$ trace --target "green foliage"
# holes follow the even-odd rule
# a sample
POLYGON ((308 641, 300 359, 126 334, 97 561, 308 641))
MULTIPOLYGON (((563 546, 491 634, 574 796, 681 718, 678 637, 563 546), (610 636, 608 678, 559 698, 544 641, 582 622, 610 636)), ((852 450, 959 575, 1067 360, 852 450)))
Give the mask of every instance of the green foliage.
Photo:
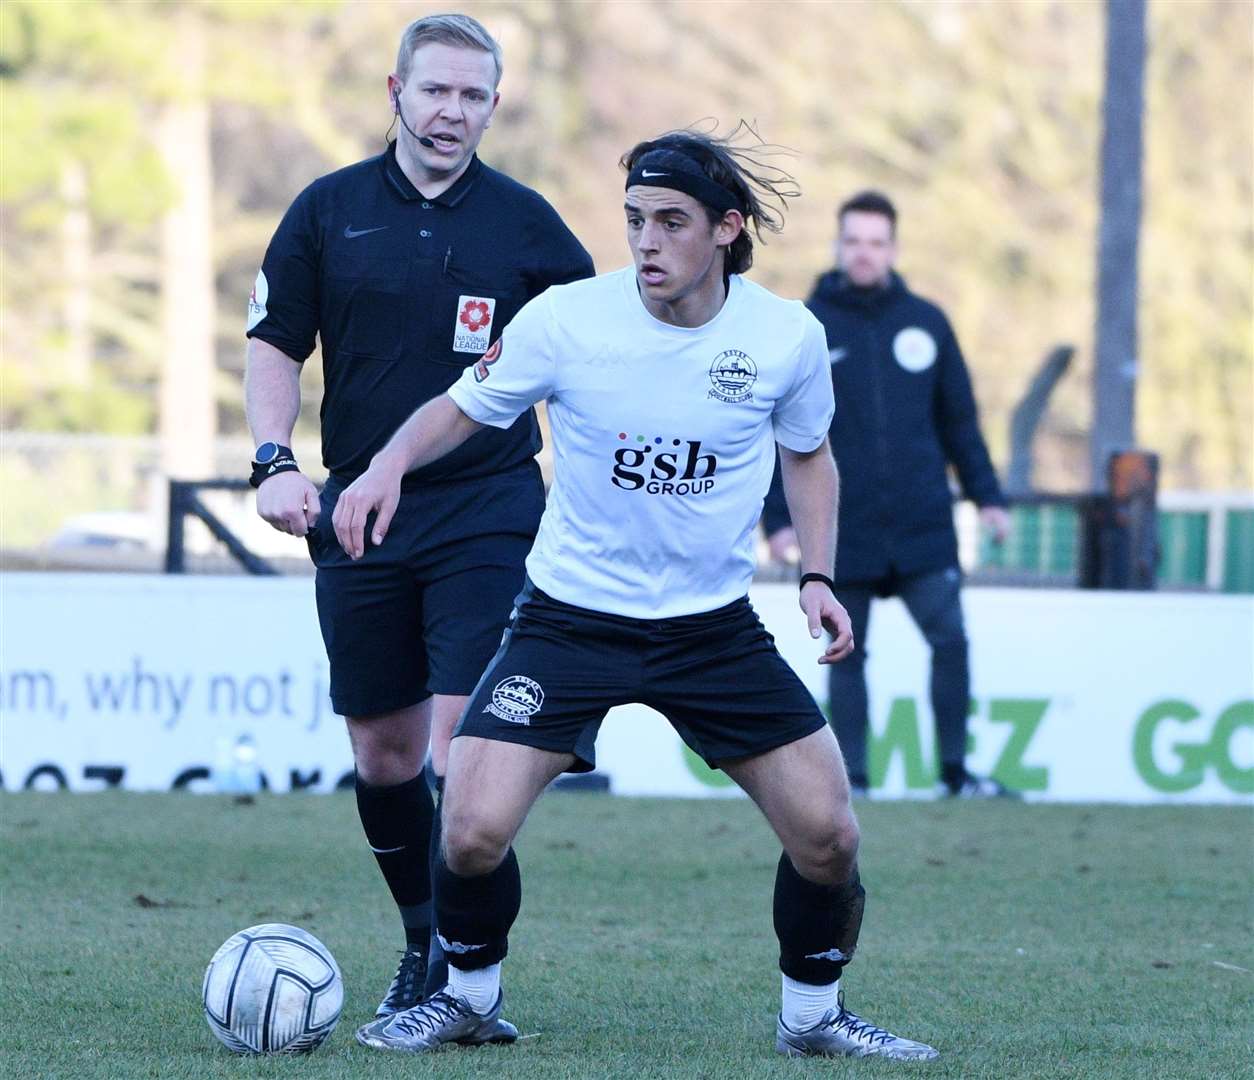
MULTIPOLYGON (((355 1045, 351 1032, 370 1016, 392 973, 401 939, 399 919, 362 837, 350 794, 261 796, 250 806, 215 796, 109 794, 0 796, 0 829, 6 852, 0 1051, 12 1076, 112 1080, 238 1077, 673 1078, 840 1076, 901 1077, 900 1062, 788 1062, 772 1049, 779 984, 770 897, 779 844, 748 800, 656 800, 558 794, 542 798, 518 840, 525 896, 505 967, 506 1013, 530 1038, 508 1048, 445 1052, 432 1059, 380 1053, 355 1045), (347 986, 344 1016, 327 1045, 306 1058, 236 1059, 215 1042, 200 1014, 200 977, 214 949, 234 931, 264 921, 295 922, 319 936, 335 954, 347 986)), ((1113 807, 872 802, 859 807, 867 913, 858 955, 842 982, 851 1008, 942 1050, 926 1077, 971 1080, 1159 1080, 1246 1075, 1250 978, 1248 809, 1234 807, 1113 807)))

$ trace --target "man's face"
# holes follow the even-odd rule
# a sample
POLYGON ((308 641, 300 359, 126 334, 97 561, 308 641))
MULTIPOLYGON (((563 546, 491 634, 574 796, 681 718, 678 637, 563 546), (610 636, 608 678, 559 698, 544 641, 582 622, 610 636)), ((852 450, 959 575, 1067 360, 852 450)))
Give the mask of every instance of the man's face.
POLYGON ((721 276, 722 266, 718 248, 731 244, 743 226, 743 220, 736 211, 729 211, 720 222, 711 226, 705 207, 692 196, 667 188, 636 185, 628 189, 625 206, 627 237, 635 265, 639 288, 647 300, 663 304, 675 304, 706 283, 715 273, 721 276))
POLYGON ((429 42, 414 49, 409 75, 403 84, 394 74, 388 78, 389 96, 399 91, 399 102, 404 121, 417 134, 431 139, 435 145, 428 149, 401 128, 398 134, 410 159, 434 179, 462 170, 475 152, 499 100, 495 87, 495 65, 490 52, 429 42))
POLYGON ((886 284, 897 253, 892 223, 889 218, 880 213, 852 210, 845 213, 840 220, 837 253, 838 266, 857 287, 868 287, 886 284))

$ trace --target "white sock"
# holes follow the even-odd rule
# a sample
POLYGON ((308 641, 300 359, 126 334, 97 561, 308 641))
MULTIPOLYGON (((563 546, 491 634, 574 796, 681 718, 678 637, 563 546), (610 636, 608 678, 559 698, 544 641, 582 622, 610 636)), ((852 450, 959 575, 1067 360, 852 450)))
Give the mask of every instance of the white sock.
POLYGON ((501 962, 483 968, 474 970, 462 970, 450 964, 448 969, 449 987, 452 994, 468 1003, 473 1011, 480 1015, 488 1013, 495 1003, 500 991, 501 962))
POLYGON ((804 983, 782 975, 782 1006, 781 1013, 784 1024, 793 1031, 799 1032, 808 1030, 816 1025, 827 1011, 837 1007, 839 981, 824 985, 804 983))

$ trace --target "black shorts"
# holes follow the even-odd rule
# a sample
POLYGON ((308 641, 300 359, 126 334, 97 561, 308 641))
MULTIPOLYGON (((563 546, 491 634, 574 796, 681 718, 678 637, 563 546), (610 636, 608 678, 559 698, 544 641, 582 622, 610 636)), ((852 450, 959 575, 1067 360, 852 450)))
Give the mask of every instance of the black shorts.
POLYGON ((551 598, 528 582, 498 651, 473 694, 455 733, 521 744, 577 756, 571 773, 595 768, 595 738, 609 708, 634 701, 652 707, 666 717, 687 745, 711 766, 768 751, 804 737, 824 727, 826 722, 810 693, 780 654, 746 597, 702 614, 655 620, 641 620, 579 608, 551 598))
POLYGON ((544 490, 537 465, 530 461, 523 466, 494 476, 428 485, 403 495, 383 544, 375 548, 366 529, 366 550, 362 560, 352 562, 337 542, 331 519, 342 486, 330 480, 321 495, 319 522, 307 539, 316 570, 316 591, 319 620, 330 664, 330 693, 335 712, 350 717, 365 717, 409 707, 434 694, 467 695, 472 691, 496 649, 525 575, 524 565, 544 508, 544 490))

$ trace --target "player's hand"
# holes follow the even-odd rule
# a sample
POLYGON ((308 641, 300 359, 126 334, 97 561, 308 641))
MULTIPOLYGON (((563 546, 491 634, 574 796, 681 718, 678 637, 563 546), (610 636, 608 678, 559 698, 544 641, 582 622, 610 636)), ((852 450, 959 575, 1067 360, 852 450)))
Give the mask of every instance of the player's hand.
POLYGON ((789 564, 799 563, 800 551, 796 531, 792 526, 786 526, 767 536, 769 554, 772 561, 789 564))
POLYGON ((257 490, 257 513, 276 530, 300 537, 305 535, 316 525, 319 515, 319 501, 317 488, 308 478, 298 471, 288 470, 269 477, 263 481, 257 490))
POLYGON ((354 560, 361 558, 366 550, 364 536, 368 515, 377 513, 370 536, 375 546, 383 542, 400 500, 400 488, 404 470, 378 454, 368 469, 343 491, 337 501, 332 520, 337 539, 347 554, 354 560))
POLYGON ((1000 544, 1005 541, 1009 534, 1010 528, 1010 517, 1005 508, 998 506, 988 506, 980 508, 979 515, 982 526, 990 533, 994 542, 1000 544))
POLYGON ((853 651, 854 643, 850 618, 847 612, 824 583, 812 580, 802 587, 799 602, 806 615, 812 638, 819 638, 824 628, 832 635, 832 640, 818 661, 821 664, 832 664, 844 659, 853 651))

